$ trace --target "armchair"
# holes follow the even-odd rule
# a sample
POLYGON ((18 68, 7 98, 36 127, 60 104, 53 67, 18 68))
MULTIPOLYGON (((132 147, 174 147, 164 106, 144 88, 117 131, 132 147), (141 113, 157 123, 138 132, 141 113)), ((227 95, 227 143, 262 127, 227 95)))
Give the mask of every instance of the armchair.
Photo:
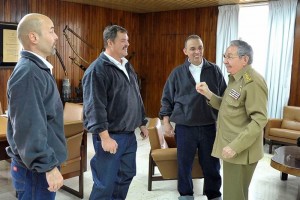
POLYGON ((9 146, 6 136, 7 123, 8 119, 6 117, 0 116, 0 161, 2 160, 6 160, 10 158, 7 154, 5 149, 8 145, 9 146))
POLYGON ((269 153, 272 153, 272 145, 275 144, 282 144, 295 145, 297 144, 297 140, 300 136, 300 107, 290 106, 285 106, 283 112, 283 118, 281 119, 269 119, 267 124, 265 128, 265 133, 264 138, 269 141, 269 153))
MULTIPOLYGON (((174 137, 165 137, 162 129, 161 122, 159 118, 153 118, 149 120, 148 130, 149 132, 149 138, 151 149, 149 155, 149 160, 148 183, 148 191, 152 191, 152 181, 169 180, 173 180, 177 179, 177 150, 175 141, 174 137), (162 175, 154 175, 156 166, 159 170, 162 175)), ((192 178, 203 178, 203 175, 201 167, 199 164, 198 157, 196 154, 195 158, 192 171, 192 178)))
POLYGON ((71 193, 80 198, 83 198, 84 188, 84 171, 86 171, 87 153, 87 136, 85 130, 84 132, 82 117, 82 105, 73 103, 66 103, 64 109, 64 130, 67 143, 68 154, 67 159, 61 166, 61 172, 65 180, 66 179, 79 176, 79 190, 77 191, 65 185, 61 188, 71 193))

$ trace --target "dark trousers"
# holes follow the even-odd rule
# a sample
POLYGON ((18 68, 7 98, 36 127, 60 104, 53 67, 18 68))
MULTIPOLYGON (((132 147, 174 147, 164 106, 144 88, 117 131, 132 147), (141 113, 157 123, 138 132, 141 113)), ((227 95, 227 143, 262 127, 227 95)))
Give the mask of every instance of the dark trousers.
POLYGON ((109 152, 105 152, 102 147, 100 137, 97 135, 93 135, 93 141, 95 152, 94 156, 90 162, 93 179, 94 183, 90 197, 90 200, 124 200, 127 195, 129 187, 133 178, 136 174, 136 157, 137 143, 135 134, 133 132, 129 133, 110 134, 110 137, 117 141, 118 147, 116 154, 110 154, 109 152))
POLYGON ((204 176, 205 187, 204 191, 208 199, 212 199, 221 196, 220 189, 222 181, 220 174, 220 163, 219 159, 211 156, 213 145, 215 139, 216 133, 216 125, 194 126, 176 125, 175 131, 175 135, 177 146, 178 168, 178 190, 181 196, 193 196, 193 185, 191 172, 194 159, 197 150, 198 148, 198 152, 199 160, 204 176))
POLYGON ((32 171, 26 168, 22 165, 17 162, 13 159, 12 160, 11 165, 11 169, 12 181, 13 185, 16 190, 17 195, 19 200, 41 200, 39 199, 48 200, 53 200, 55 199, 56 193, 54 192, 50 192, 48 189, 49 185, 46 179, 46 174, 44 173, 40 173, 32 171))

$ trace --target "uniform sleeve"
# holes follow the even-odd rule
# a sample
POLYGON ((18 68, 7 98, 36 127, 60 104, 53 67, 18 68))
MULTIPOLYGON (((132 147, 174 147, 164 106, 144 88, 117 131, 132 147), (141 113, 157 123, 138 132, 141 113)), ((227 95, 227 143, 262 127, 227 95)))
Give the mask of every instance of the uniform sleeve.
POLYGON ((106 109, 107 105, 107 88, 106 77, 99 73, 93 70, 92 70, 84 75, 82 83, 83 85, 83 103, 84 125, 88 131, 94 134, 98 134, 104 130, 108 130, 107 111, 106 109))
POLYGON ((247 83, 246 94, 245 105, 246 113, 250 121, 245 127, 245 128, 229 145, 233 150, 239 153, 250 147, 262 133, 265 126, 267 122, 267 102, 268 94, 267 87, 265 82, 261 80, 257 81, 254 81, 248 84, 247 83))
POLYGON ((211 98, 208 102, 209 105, 218 110, 219 110, 220 106, 222 102, 222 97, 220 97, 213 93, 213 94, 211 98))
POLYGON ((171 73, 171 74, 168 78, 165 85, 163 90, 161 102, 161 106, 159 114, 160 119, 161 119, 165 116, 170 116, 172 113, 174 106, 174 98, 175 90, 174 77, 172 74, 174 73, 171 73))
POLYGON ((9 102, 9 115, 13 133, 13 138, 20 157, 27 168, 40 172, 46 172, 58 165, 58 161, 52 148, 47 145, 47 116, 44 104, 43 93, 48 89, 39 77, 35 76, 32 71, 22 72, 21 77, 14 77, 8 90, 9 102))

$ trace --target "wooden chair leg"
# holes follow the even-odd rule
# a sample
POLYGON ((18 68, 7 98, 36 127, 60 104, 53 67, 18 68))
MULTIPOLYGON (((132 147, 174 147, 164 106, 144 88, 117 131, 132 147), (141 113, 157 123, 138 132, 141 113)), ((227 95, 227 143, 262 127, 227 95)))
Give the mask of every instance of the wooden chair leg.
POLYGON ((149 162, 148 177, 148 191, 151 191, 152 189, 152 177, 154 174, 154 162, 151 156, 151 151, 149 154, 149 162))
POLYGON ((203 195, 207 195, 205 193, 205 179, 203 178, 204 179, 203 182, 203 195))
POLYGON ((271 139, 269 142, 269 154, 273 153, 272 152, 272 146, 273 144, 271 139))

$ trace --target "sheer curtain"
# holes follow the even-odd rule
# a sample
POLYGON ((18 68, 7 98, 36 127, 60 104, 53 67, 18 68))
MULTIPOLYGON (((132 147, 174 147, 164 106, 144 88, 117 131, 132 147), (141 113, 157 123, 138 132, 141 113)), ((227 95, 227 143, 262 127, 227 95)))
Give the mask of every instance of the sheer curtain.
POLYGON ((227 74, 228 74, 225 66, 223 63, 223 54, 225 53, 226 49, 229 45, 231 40, 239 39, 238 38, 238 24, 239 6, 237 5, 229 5, 227 6, 220 6, 219 9, 218 19, 217 26, 217 38, 216 59, 216 64, 220 67, 226 81, 227 82, 228 82, 228 78, 227 74))
POLYGON ((270 118, 282 118, 283 106, 287 105, 289 97, 291 76, 293 50, 294 34, 295 21, 297 4, 297 0, 280 0, 278 1, 270 1, 269 4, 268 35, 269 40, 268 42, 266 67, 265 76, 269 91, 268 114, 270 118))

